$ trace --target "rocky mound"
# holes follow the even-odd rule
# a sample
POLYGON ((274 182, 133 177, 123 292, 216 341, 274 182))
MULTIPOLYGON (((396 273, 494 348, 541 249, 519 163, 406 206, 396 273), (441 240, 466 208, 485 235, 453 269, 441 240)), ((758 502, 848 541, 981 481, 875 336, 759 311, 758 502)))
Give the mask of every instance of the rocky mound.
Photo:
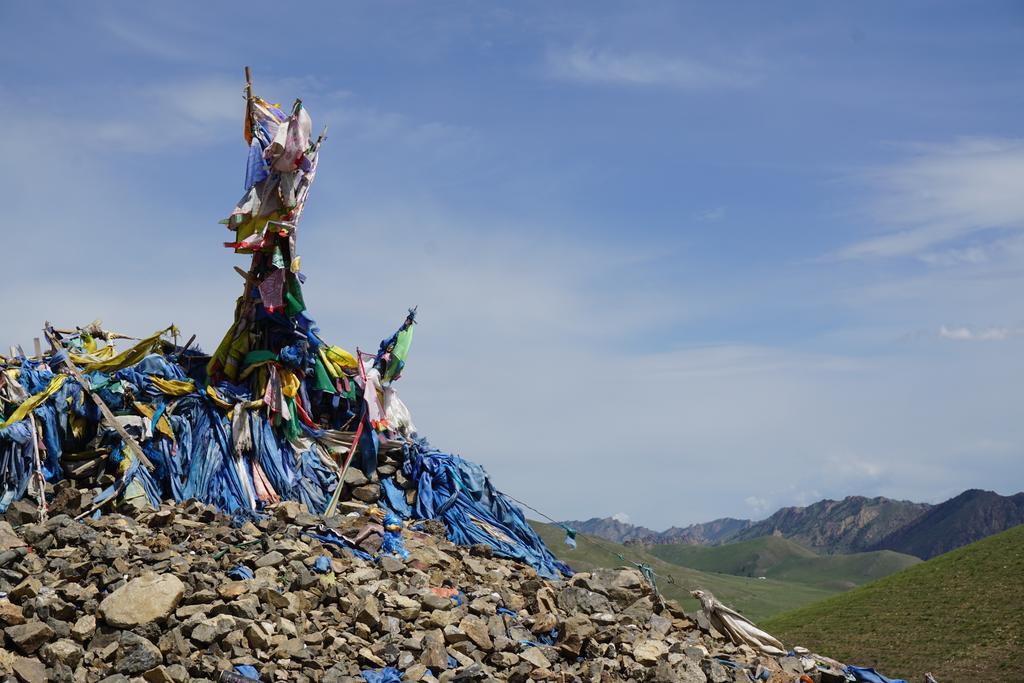
POLYGON ((252 666, 263 681, 350 681, 365 671, 396 667, 405 681, 528 680, 745 681, 757 672, 780 673, 778 661, 722 639, 702 615, 688 617, 673 604, 661 604, 637 569, 605 570, 559 582, 543 581, 529 566, 491 557, 487 546, 461 547, 447 542, 438 524, 429 522, 403 532, 409 558, 386 555, 369 561, 307 535, 331 529, 346 534, 357 532, 369 519, 355 512, 321 521, 296 503, 282 503, 270 517, 235 528, 211 507, 196 502, 128 515, 112 514, 76 523, 78 499, 66 488, 45 523, 37 523, 35 506, 17 502, 0 525, 0 614, 5 638, 0 667, 22 681, 131 681, 242 680, 235 667, 252 666))

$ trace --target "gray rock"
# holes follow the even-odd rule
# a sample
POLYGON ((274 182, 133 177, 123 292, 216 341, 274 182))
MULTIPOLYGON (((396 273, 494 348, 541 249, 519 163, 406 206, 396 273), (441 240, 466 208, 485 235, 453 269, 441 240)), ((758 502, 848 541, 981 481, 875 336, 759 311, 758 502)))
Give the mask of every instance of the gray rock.
POLYGON ((130 628, 156 621, 162 621, 171 615, 181 600, 185 587, 181 580, 172 574, 156 574, 152 572, 146 572, 132 580, 106 597, 99 605, 100 614, 108 624, 122 628, 130 628))
POLYGON ((267 553, 261 557, 255 562, 255 566, 259 568, 266 567, 277 567, 283 563, 285 559, 284 555, 280 551, 274 550, 267 553))
POLYGON ((353 487, 360 487, 369 484, 369 481, 362 471, 355 467, 350 467, 345 474, 344 482, 353 487))
POLYGON ((420 602, 423 608, 428 611, 435 610, 450 610, 453 606, 453 602, 450 598, 444 597, 428 591, 422 594, 420 598, 420 602))
POLYGON ((121 633, 119 653, 116 666, 116 672, 128 675, 137 675, 154 668, 163 663, 163 657, 159 648, 147 639, 129 631, 125 631, 121 633))
POLYGON ((74 670, 82 660, 84 653, 83 648, 77 643, 72 640, 66 639, 61 639, 54 642, 46 644, 42 649, 41 653, 42 659, 52 667, 59 663, 66 665, 74 670))
POLYGON ((612 610, 608 598, 598 593, 582 588, 574 586, 569 586, 561 591, 558 595, 557 600, 558 607, 568 613, 582 612, 586 614, 592 614, 602 612, 608 612, 612 610))
POLYGON ((193 641, 201 645, 209 645, 219 640, 235 628, 235 619, 228 615, 220 615, 215 617, 204 619, 194 626, 190 636, 193 641))

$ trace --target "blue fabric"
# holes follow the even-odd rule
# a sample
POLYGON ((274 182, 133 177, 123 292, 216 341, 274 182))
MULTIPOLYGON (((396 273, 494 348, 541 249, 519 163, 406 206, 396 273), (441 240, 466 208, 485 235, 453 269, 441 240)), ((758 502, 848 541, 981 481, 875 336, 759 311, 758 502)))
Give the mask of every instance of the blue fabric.
POLYGON ((449 540, 460 545, 484 544, 492 547, 496 555, 525 562, 535 568, 540 576, 550 579, 572 575, 572 570, 554 557, 527 522, 520 509, 494 488, 482 467, 458 457, 432 449, 424 440, 406 444, 403 471, 406 477, 417 484, 417 498, 413 509, 415 516, 426 519, 439 519, 445 523, 449 540), (474 522, 471 516, 489 525, 505 538, 498 538, 474 522))
POLYGON ((374 560, 373 556, 360 549, 355 547, 346 539, 332 530, 327 529, 317 533, 306 531, 305 535, 331 545, 341 548, 350 552, 354 555, 368 561, 373 562, 374 560))
POLYGON ((236 665, 234 668, 235 672, 244 677, 256 681, 260 681, 260 676, 259 671, 254 667, 250 665, 236 665))
POLYGON ((38 394, 47 388, 54 373, 48 364, 37 361, 32 361, 22 357, 21 371, 19 381, 23 388, 31 395, 38 394))
POLYGON ((331 559, 325 555, 321 555, 314 561, 314 571, 321 574, 325 574, 331 571, 332 564, 331 563, 331 559))
POLYGON ((392 667, 387 667, 377 670, 364 670, 359 675, 368 683, 401 683, 402 679, 402 672, 392 667))
POLYGON ((859 683, 908 683, 903 679, 890 679, 877 672, 872 668, 864 668, 850 665, 846 667, 845 672, 853 677, 859 683))
MULTIPOLYGON (((43 445, 42 471, 49 482, 62 478, 61 459, 64 450, 81 451, 95 434, 102 446, 113 449, 104 470, 120 478, 94 501, 98 503, 123 494, 136 482, 154 507, 169 498, 179 502, 196 498, 230 516, 234 525, 258 517, 262 504, 256 496, 256 465, 281 499, 302 501, 313 514, 323 512, 338 485, 336 465, 324 459, 318 447, 297 453, 279 419, 276 425, 261 411, 247 412, 254 447, 242 453, 234 452, 231 421, 203 390, 207 379, 187 354, 165 356, 154 352, 133 365, 110 373, 94 371, 85 375, 90 387, 116 413, 133 414, 132 400, 141 400, 154 408, 151 426, 167 417, 174 439, 155 431, 149 439, 135 436, 154 468, 151 472, 135 460, 123 475, 119 469, 128 453, 116 432, 101 425, 98 409, 72 377, 34 411, 43 445), (153 378, 183 381, 191 376, 197 381, 197 391, 170 401, 153 385, 153 378), (72 429, 72 419, 83 418, 88 426, 79 440, 72 429)), ((547 579, 572 574, 568 567, 554 558, 514 504, 494 488, 482 467, 419 442, 407 444, 404 473, 416 488, 416 504, 410 505, 392 476, 381 481, 381 505, 402 519, 439 519, 445 524, 450 540, 461 545, 487 544, 500 556, 528 563, 547 579)), ((274 314, 263 319, 268 324, 266 345, 286 363, 296 364, 303 379, 298 394, 315 422, 323 424, 353 417, 364 422, 355 465, 372 478, 378 466, 379 435, 367 422, 368 411, 361 396, 339 402, 335 409, 325 411, 321 393, 307 390, 308 377, 300 372, 311 363, 310 347, 322 345, 314 320, 305 314, 291 316, 274 314)), ((28 492, 35 467, 28 421, 23 421, 0 431, 0 512, 28 492)), ((21 358, 20 384, 33 395, 48 387, 61 353, 43 362, 21 358)), ((213 386, 228 402, 235 403, 253 398, 253 392, 262 392, 254 377, 236 385, 215 376, 213 386)), ((381 552, 408 557, 401 532, 385 532, 381 552)), ((346 550, 366 559, 374 559, 357 547, 346 550)), ((317 430, 303 425, 298 431, 315 436, 317 430)))
POLYGON ((247 566, 240 564, 228 569, 225 573, 225 575, 233 579, 241 581, 242 580, 250 580, 255 578, 254 571, 247 566))
POLYGON ((309 511, 315 514, 323 513, 329 504, 330 494, 334 489, 337 483, 337 474, 322 461, 319 454, 314 447, 301 455, 299 476, 293 489, 290 493, 290 498, 299 500, 304 503, 309 511))
POLYGON ((403 519, 410 519, 413 515, 412 507, 406 502, 404 491, 398 487, 393 477, 385 477, 380 480, 382 501, 390 511, 391 510, 403 519))
POLYGON ((364 424, 357 451, 360 459, 360 469, 368 478, 375 471, 378 465, 378 458, 379 440, 377 432, 372 427, 369 423, 369 419, 368 414, 364 411, 362 419, 364 424))
POLYGON ((270 170, 263 153, 264 151, 259 139, 257 136, 253 136, 248 152, 244 185, 244 189, 248 190, 269 176, 270 170))
POLYGON ((0 489, 0 512, 5 511, 14 500, 21 499, 26 493, 31 480, 34 466, 31 431, 28 421, 23 420, 0 430, 0 489))
POLYGON ((33 414, 39 419, 45 451, 42 463, 42 468, 45 479, 49 482, 54 482, 63 478, 63 471, 60 462, 62 451, 62 435, 58 413, 54 403, 55 395, 33 410, 33 414))
POLYGON ((392 512, 387 512, 384 517, 383 524, 384 531, 382 544, 380 550, 382 554, 390 554, 399 556, 404 560, 408 559, 409 553, 405 547, 402 535, 402 519, 392 512), (391 531, 390 527, 398 527, 396 531, 391 531))

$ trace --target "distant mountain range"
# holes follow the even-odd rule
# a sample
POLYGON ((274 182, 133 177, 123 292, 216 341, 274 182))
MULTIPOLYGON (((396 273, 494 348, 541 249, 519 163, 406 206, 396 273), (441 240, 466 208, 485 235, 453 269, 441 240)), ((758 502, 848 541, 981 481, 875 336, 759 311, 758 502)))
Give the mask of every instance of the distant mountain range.
POLYGON ((830 554, 866 551, 894 532, 912 523, 928 511, 931 505, 895 500, 882 497, 871 498, 852 496, 839 501, 823 500, 806 507, 787 507, 779 510, 767 519, 749 526, 731 540, 746 540, 771 535, 783 536, 813 550, 830 554))
POLYGON ((1009 496, 1003 496, 991 491, 970 489, 951 499, 932 507, 912 522, 894 531, 873 545, 870 550, 890 549, 928 559, 1024 523, 1024 492, 1009 496))
POLYGON ((927 559, 1024 523, 1024 493, 1004 497, 995 492, 972 489, 937 505, 895 500, 882 497, 851 496, 839 501, 823 500, 805 507, 785 507, 761 521, 724 518, 685 527, 673 527, 660 532, 608 518, 564 522, 580 531, 618 543, 649 545, 681 544, 696 545, 716 545, 768 536, 781 536, 823 554, 892 550, 927 559))
POLYGON ((645 527, 622 522, 613 518, 592 518, 584 521, 569 521, 564 523, 584 533, 618 543, 646 545, 667 544, 716 545, 732 540, 736 534, 755 524, 750 520, 724 518, 685 527, 672 527, 660 533, 645 527))

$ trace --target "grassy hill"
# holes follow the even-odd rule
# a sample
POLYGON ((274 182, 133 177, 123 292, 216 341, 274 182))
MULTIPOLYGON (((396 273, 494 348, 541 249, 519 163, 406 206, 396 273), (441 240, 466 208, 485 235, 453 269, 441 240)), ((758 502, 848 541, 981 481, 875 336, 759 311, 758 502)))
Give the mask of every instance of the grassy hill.
POLYGON ((1024 680, 1024 524, 943 555, 857 589, 766 621, 762 626, 790 646, 800 644, 850 663, 873 666, 886 674, 919 681, 925 671, 932 671, 940 681, 999 681, 1024 680))
POLYGON ((720 546, 662 545, 649 547, 650 554, 672 563, 707 572, 716 572, 751 577, 763 576, 781 581, 794 582, 833 591, 842 591, 884 577, 920 562, 918 558, 891 551, 879 551, 841 555, 821 556, 791 540, 775 536, 764 537, 720 546))
POLYGON ((689 612, 699 608, 698 602, 690 597, 689 591, 698 588, 709 590, 724 602, 756 621, 778 613, 817 601, 831 595, 834 591, 784 581, 768 580, 705 572, 669 563, 635 547, 625 546, 579 534, 576 550, 564 544, 565 531, 559 527, 530 520, 532 525, 555 555, 579 572, 601 567, 615 567, 636 562, 649 564, 658 576, 659 587, 666 598, 676 600, 689 612), (628 562, 618 560, 617 554, 622 554, 628 562))

